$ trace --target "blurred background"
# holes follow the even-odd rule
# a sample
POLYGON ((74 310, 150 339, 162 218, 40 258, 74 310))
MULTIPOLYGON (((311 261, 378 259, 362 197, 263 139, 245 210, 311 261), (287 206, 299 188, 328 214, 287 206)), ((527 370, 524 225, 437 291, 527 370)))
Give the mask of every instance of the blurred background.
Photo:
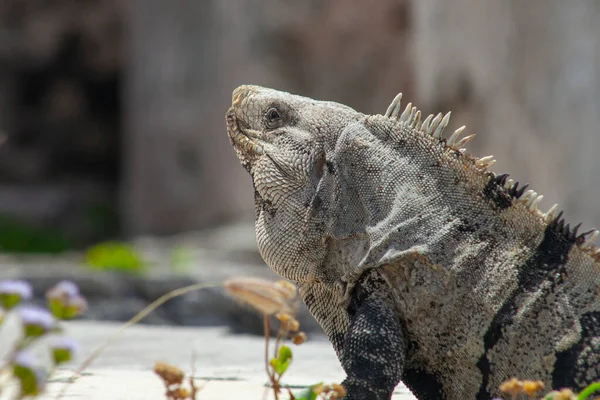
MULTIPOLYGON (((0 134, 6 138, 0 149, 0 265, 7 276, 27 276, 45 285, 47 274, 78 276, 89 292, 107 297, 118 283, 109 279, 101 291, 99 282, 119 269, 131 269, 168 264, 156 279, 141 289, 123 288, 119 295, 142 291, 149 300, 186 281, 213 278, 213 271, 245 271, 269 274, 257 253, 253 233, 253 196, 249 177, 239 164, 227 140, 223 115, 231 102, 231 91, 240 84, 259 84, 324 100, 338 101, 368 113, 382 113, 398 91, 427 113, 452 111, 451 130, 467 124, 467 132, 478 134, 468 147, 475 156, 494 155, 498 161, 491 169, 525 183, 544 196, 542 210, 558 202, 571 223, 583 222, 586 230, 600 225, 600 208, 597 203, 600 180, 600 2, 593 0, 564 1, 384 0, 369 3, 353 0, 1 0, 0 5, 0 134), (90 277, 79 269, 81 263, 108 272, 90 277), (163 278, 175 274, 178 278, 168 285, 163 278)), ((140 294, 130 310, 115 301, 116 312, 104 303, 91 311, 91 316, 122 319, 145 303, 140 294)), ((192 314, 185 323, 204 323, 192 314)))

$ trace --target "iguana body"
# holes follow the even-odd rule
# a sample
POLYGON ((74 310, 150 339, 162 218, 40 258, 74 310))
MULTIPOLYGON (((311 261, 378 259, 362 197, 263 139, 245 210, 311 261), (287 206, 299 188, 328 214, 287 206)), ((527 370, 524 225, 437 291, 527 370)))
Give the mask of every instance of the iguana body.
POLYGON ((301 297, 329 337, 346 372, 347 399, 389 399, 400 379, 420 399, 487 399, 500 395, 498 385, 511 378, 542 380, 548 388, 580 388, 600 377, 600 265, 593 241, 598 234, 580 234, 566 224, 555 208, 544 214, 536 208, 541 196, 487 170, 491 158, 476 159, 460 148, 469 138, 459 139, 462 128, 446 140, 441 136, 450 116, 422 119, 419 112, 409 104, 401 117, 399 95, 384 115, 365 115, 337 103, 319 101, 257 86, 242 86, 236 89, 227 116, 228 136, 242 164, 252 177, 255 193, 257 243, 263 259, 275 272, 297 283, 301 297))

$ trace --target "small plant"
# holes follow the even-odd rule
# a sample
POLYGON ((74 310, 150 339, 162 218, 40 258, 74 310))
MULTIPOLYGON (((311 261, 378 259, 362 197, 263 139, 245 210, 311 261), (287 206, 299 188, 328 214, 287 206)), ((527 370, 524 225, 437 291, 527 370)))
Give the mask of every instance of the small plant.
POLYGON ((62 281, 52 288, 46 293, 49 309, 26 303, 32 296, 33 292, 31 287, 27 282, 19 280, 0 281, 0 328, 4 328, 12 318, 18 323, 20 330, 18 337, 12 346, 8 349, 8 353, 5 359, 0 359, 0 396, 5 391, 8 383, 16 380, 19 386, 18 393, 14 394, 14 399, 22 399, 29 396, 36 397, 44 391, 47 379, 57 366, 71 360, 77 349, 77 344, 65 335, 59 321, 73 318, 87 310, 87 303, 76 285, 69 281, 62 281), (34 346, 38 345, 45 339, 51 362, 50 366, 45 365, 34 350, 34 346))
MULTIPOLYGON (((538 399, 538 393, 544 389, 544 384, 540 381, 520 380, 513 378, 503 383, 499 388, 500 391, 507 394, 514 400, 525 397, 526 399, 538 399)), ((586 387, 578 394, 574 393, 571 389, 567 388, 551 391, 542 398, 544 400, 584 400, 591 399, 592 394, 600 392, 600 382, 596 382, 586 387)))
MULTIPOLYGON (((306 334, 300 331, 298 321, 293 317, 297 298, 296 288, 287 281, 273 282, 259 279, 239 277, 221 283, 200 283, 173 290, 161 296, 123 325, 116 334, 112 335, 89 356, 77 370, 76 375, 80 374, 99 356, 102 351, 126 329, 140 321, 161 305, 174 298, 197 290, 222 286, 234 298, 253 307, 263 315, 265 330, 265 367, 275 399, 279 399, 282 391, 286 390, 290 400, 336 400, 346 396, 346 391, 342 385, 317 383, 296 394, 280 381, 293 361, 293 349, 281 343, 289 338, 296 346, 306 342, 306 334), (274 317, 280 323, 272 354, 270 350, 270 317, 274 317)), ((79 294, 77 287, 69 282, 62 282, 47 292, 47 296, 52 315, 45 310, 33 308, 31 312, 25 311, 22 320, 24 338, 11 354, 7 362, 0 360, 0 396, 7 373, 19 380, 22 389, 17 399, 39 394, 43 389, 48 374, 34 362, 23 343, 32 342, 52 332, 62 332, 54 320, 71 318, 85 310, 86 302, 79 294)), ((188 379, 188 387, 184 386, 185 374, 179 368, 162 362, 156 362, 154 372, 164 381, 166 400, 195 400, 199 390, 193 380, 193 373, 188 379)), ((22 307, 21 302, 31 297, 31 287, 23 281, 0 281, 0 327, 9 313, 22 307)), ((500 390, 514 400, 520 398, 535 399, 544 388, 542 381, 523 381, 512 379, 501 385, 500 390)), ((591 395, 600 391, 600 381, 588 386, 578 394, 569 389, 549 392, 542 400, 591 400, 591 395)), ((55 366, 72 358, 75 346, 69 338, 62 336, 52 341, 50 346, 55 366)), ((63 395, 74 377, 66 384, 59 396, 63 395)))
MULTIPOLYGON (((577 400, 585 400, 590 399, 592 394, 596 393, 600 393, 600 382, 596 382, 589 385, 580 392, 577 397, 577 400)), ((546 398, 543 400, 556 400, 553 398, 546 398)), ((595 398, 598 399, 598 397, 595 398)))
POLYGON ((185 387, 184 384, 185 375, 183 371, 177 367, 163 362, 156 362, 154 368, 154 372, 160 377, 164 384, 166 390, 165 395, 168 400, 195 400, 199 389, 195 385, 193 376, 188 377, 188 384, 189 388, 185 387))
POLYGON ((37 226, 19 218, 2 213, 0 216, 0 250, 11 253, 28 253, 32 254, 41 253, 49 253, 56 254, 64 252, 71 248, 71 244, 67 235, 59 230, 41 227, 37 226))
POLYGON ((346 391, 344 387, 340 384, 336 384, 324 385, 323 383, 319 383, 309 387, 303 392, 294 399, 299 400, 315 400, 319 399, 328 400, 336 400, 341 398, 346 395, 346 391))
POLYGON ((500 391, 509 395, 514 399, 517 399, 521 394, 526 395, 530 399, 535 399, 538 392, 544 389, 544 384, 540 381, 527 381, 529 380, 522 381, 515 378, 505 382, 499 387, 500 391))
POLYGON ((85 251, 85 259, 86 265, 94 269, 103 270, 111 270, 123 272, 131 274, 140 274, 146 271, 146 265, 137 251, 130 245, 114 241, 107 241, 92 246, 85 251))
POLYGON ((311 400, 319 398, 330 400, 335 400, 345 396, 345 390, 342 385, 337 384, 329 385, 318 384, 310 386, 307 390, 299 394, 293 394, 289 388, 281 383, 281 379, 288 369, 293 359, 293 353, 290 347, 281 343, 288 338, 296 345, 300 345, 305 342, 307 338, 304 332, 299 331, 300 325, 293 315, 295 311, 297 302, 297 295, 295 286, 286 281, 273 282, 251 278, 233 278, 224 283, 225 289, 236 299, 251 306, 263 314, 265 341, 265 367, 275 399, 279 400, 281 392, 285 387, 290 400, 311 400), (270 351, 270 316, 274 316, 279 322, 279 327, 272 353, 270 351))

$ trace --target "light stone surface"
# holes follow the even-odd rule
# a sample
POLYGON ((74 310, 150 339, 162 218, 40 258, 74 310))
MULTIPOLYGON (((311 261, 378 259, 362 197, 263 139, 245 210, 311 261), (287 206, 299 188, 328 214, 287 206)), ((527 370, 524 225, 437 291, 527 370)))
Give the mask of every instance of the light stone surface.
MULTIPOLYGON (((195 375, 199 385, 205 385, 197 399, 226 399, 233 398, 262 399, 265 388, 266 378, 264 370, 264 339, 250 335, 231 335, 223 328, 199 328, 152 326, 134 326, 113 342, 79 379, 69 385, 62 399, 109 400, 145 400, 164 399, 164 389, 160 380, 151 370, 156 361, 163 361, 176 365, 189 374, 191 370, 192 354, 195 354, 195 375)), ((330 344, 323 335, 316 335, 300 346, 291 345, 295 358, 284 381, 297 391, 306 386, 322 381, 328 383, 340 382, 344 378, 344 374, 330 344)), ((57 372, 49 385, 47 394, 40 398, 44 400, 55 399, 64 386, 64 381, 94 349, 119 329, 120 324, 86 321, 66 323, 67 333, 76 339, 81 346, 80 354, 76 362, 57 372)), ((404 386, 399 385, 393 399, 415 399, 404 386)))

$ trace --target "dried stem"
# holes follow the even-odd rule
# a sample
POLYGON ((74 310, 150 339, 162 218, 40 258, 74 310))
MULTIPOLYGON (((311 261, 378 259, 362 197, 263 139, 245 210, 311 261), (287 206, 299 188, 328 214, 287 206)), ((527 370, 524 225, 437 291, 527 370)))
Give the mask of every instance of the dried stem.
MULTIPOLYGON (((282 337, 285 333, 281 326, 283 326, 284 325, 280 325, 280 329, 278 330, 275 343, 274 351, 275 357, 279 357, 279 350, 282 337)), ((278 375, 276 379, 273 375, 274 384, 273 382, 273 384, 276 391, 277 392, 279 391, 280 385, 280 380, 282 376, 278 375)), ((281 321, 280 324, 282 324, 281 321)), ((276 398, 277 400, 277 395, 276 398)))
POLYGON ((75 372, 75 376, 67 382, 57 396, 55 400, 59 400, 65 393, 69 385, 73 382, 75 377, 80 375, 104 350, 109 345, 115 341, 123 332, 126 329, 140 321, 152 312, 170 299, 186 294, 190 292, 206 288, 217 287, 223 286, 221 283, 198 283, 174 290, 163 295, 142 310, 124 324, 121 327, 117 332, 110 336, 108 338, 104 343, 97 347, 75 372))
POLYGON ((270 335, 270 324, 269 315, 265 314, 264 317, 265 342, 265 366, 267 374, 273 387, 273 389, 275 400, 278 400, 278 396, 279 386, 277 380, 275 377, 274 369, 270 367, 269 349, 270 335))
POLYGON ((264 317, 265 342, 265 365, 266 371, 268 376, 271 377, 271 373, 269 359, 269 328, 270 330, 269 321, 269 316, 265 314, 264 317))
POLYGON ((195 384, 194 378, 196 373, 196 367, 195 369, 196 359, 196 353, 194 349, 192 349, 191 370, 189 378, 189 382, 191 390, 191 394, 190 396, 191 400, 196 400, 198 389, 195 384))

